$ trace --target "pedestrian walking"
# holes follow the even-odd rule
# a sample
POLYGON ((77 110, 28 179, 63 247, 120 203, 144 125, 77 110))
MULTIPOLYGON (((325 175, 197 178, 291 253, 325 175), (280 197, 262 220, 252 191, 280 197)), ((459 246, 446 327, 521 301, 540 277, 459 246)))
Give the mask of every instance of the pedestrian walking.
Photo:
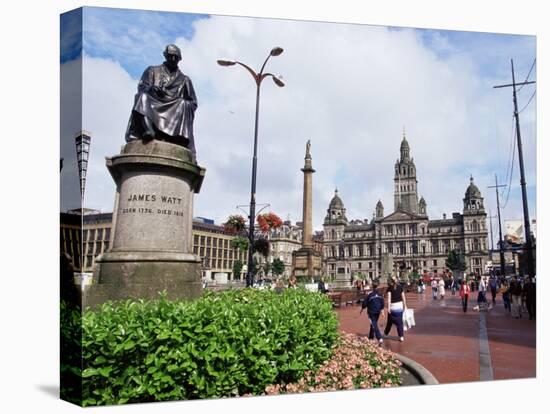
POLYGON ((467 307, 469 295, 471 290, 470 291, 470 287, 468 284, 465 280, 461 280, 460 282, 460 286, 459 295, 460 296, 464 314, 466 311, 467 313, 467 307))
POLYGON ((460 288, 460 284, 459 284, 458 280, 454 279, 454 276, 451 283, 451 292, 454 297, 456 291, 460 288))
POLYGON ((438 294, 440 297, 440 299, 444 299, 445 295, 445 281, 442 279, 440 279, 438 283, 438 294))
POLYGON ((402 343, 404 340, 403 317, 403 313, 407 308, 405 295, 401 286, 397 283, 397 279, 392 276, 387 293, 387 313, 388 315, 387 322, 384 333, 387 337, 392 327, 392 323, 396 325, 399 339, 402 343))
POLYGON ((318 283, 318 291, 322 293, 328 293, 329 291, 326 286, 323 275, 321 277, 318 283))
POLYGON ((438 289, 438 281, 435 279, 437 278, 433 278, 431 282, 432 296, 434 300, 437 299, 438 289))
POLYGON ((531 281, 530 279, 526 279, 523 289, 524 292, 527 311, 529 315, 529 320, 536 320, 536 286, 535 282, 531 281))
POLYGON ((368 338, 371 340, 375 337, 380 345, 384 342, 378 326, 378 321, 380 316, 384 314, 384 299, 382 295, 378 292, 378 283, 374 282, 373 281, 372 290, 368 295, 363 301, 360 313, 362 313, 364 309, 367 309, 367 314, 370 322, 370 326, 368 338))
POLYGON ((521 304, 522 288, 517 276, 515 276, 510 283, 510 287, 511 307, 511 315, 517 319, 522 317, 521 304))
POLYGON ((496 299, 498 284, 497 280, 494 276, 490 278, 489 284, 489 288, 491 292, 492 300, 492 304, 495 305, 496 303, 496 299))
POLYGON ((424 283, 421 277, 418 282, 418 293, 424 293, 424 283))
POLYGON ((480 308, 482 304, 485 306, 487 305, 487 301, 486 296, 487 287, 484 279, 482 276, 478 276, 478 294, 477 303, 480 308))
POLYGON ((510 315, 511 311, 511 297, 508 283, 504 280, 501 284, 501 289, 502 297, 505 309, 505 311, 506 309, 510 315))

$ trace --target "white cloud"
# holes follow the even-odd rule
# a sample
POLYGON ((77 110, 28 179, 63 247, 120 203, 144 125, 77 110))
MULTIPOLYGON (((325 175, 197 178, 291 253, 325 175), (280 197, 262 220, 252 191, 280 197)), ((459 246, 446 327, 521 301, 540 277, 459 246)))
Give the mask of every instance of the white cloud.
POLYGON ((62 80, 60 102, 61 106, 60 117, 60 131, 61 135, 60 140, 60 156, 63 160, 63 167, 60 174, 60 201, 61 211, 79 208, 81 206, 80 185, 76 155, 75 134, 82 129, 81 123, 82 117, 82 85, 81 81, 82 77, 82 67, 81 60, 79 59, 62 64, 60 75, 62 80))
MULTIPOLYGON (((417 167, 419 194, 425 196, 430 216, 462 210, 462 198, 472 173, 489 207, 494 197, 486 187, 493 184, 494 171, 504 180, 511 125, 511 91, 495 92, 479 72, 472 55, 463 52, 444 61, 423 44, 419 33, 413 30, 389 30, 383 27, 243 18, 213 17, 195 22, 195 37, 191 40, 177 39, 183 53, 182 71, 192 77, 199 100, 195 129, 199 163, 208 170, 200 195, 196 196, 195 214, 221 221, 235 210, 235 205, 249 202, 254 119, 255 85, 250 75, 241 67, 219 67, 215 60, 223 57, 236 58, 257 70, 273 46, 284 47, 284 54, 270 59, 266 70, 283 75, 286 86, 280 89, 268 79, 262 84, 259 129, 257 203, 271 203, 271 209, 283 217, 301 220, 302 167, 306 140, 311 138, 314 174, 314 227, 319 230, 336 185, 348 210, 348 218, 370 218, 379 197, 389 214, 393 207, 393 165, 397 158, 404 125, 417 167)), ((84 127, 92 131, 94 139, 86 205, 111 211, 114 187, 104 164, 104 156, 114 155, 122 144, 136 84, 116 62, 85 58, 84 109, 84 127)), ((524 150, 530 176, 534 176, 535 149, 532 105, 522 116, 525 130, 524 150)), ((510 216, 522 215, 515 198, 510 204, 510 216)), ((439 38, 439 46, 451 49, 447 39, 439 38)))

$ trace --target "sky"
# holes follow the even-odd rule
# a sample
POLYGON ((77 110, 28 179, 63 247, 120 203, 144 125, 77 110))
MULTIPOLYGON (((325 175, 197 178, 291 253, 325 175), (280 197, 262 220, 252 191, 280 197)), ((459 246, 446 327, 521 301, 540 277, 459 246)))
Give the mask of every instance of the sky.
MULTIPOLYGON (((416 165, 419 195, 425 198, 430 219, 462 211, 464 194, 471 175, 482 193, 488 213, 496 214, 494 180, 511 186, 500 190, 503 220, 523 217, 517 152, 510 171, 513 131, 512 88, 494 89, 494 85, 511 83, 510 58, 514 59, 517 82, 525 80, 535 58, 536 37, 528 36, 298 21, 97 8, 84 8, 80 11, 61 16, 61 76, 66 81, 62 93, 61 155, 66 159, 60 180, 63 191, 62 210, 79 207, 80 200, 73 134, 82 128, 93 134, 84 206, 106 212, 113 211, 115 185, 105 166, 105 158, 120 152, 139 76, 147 66, 163 63, 162 51, 167 43, 176 43, 184 56, 179 68, 193 80, 199 104, 194 123, 198 163, 207 170, 201 192, 195 196, 194 216, 209 217, 220 223, 249 201, 254 127, 255 85, 250 75, 240 67, 220 67, 215 60, 222 58, 236 59, 258 70, 272 48, 280 45, 285 52, 268 60, 267 71, 282 75, 286 86, 281 89, 268 79, 261 86, 258 154, 257 201, 283 218, 301 222, 305 143, 310 139, 313 162, 313 229, 319 231, 336 187, 347 210, 348 219, 371 219, 377 200, 383 201, 386 215, 393 211, 393 170, 404 130, 416 165)), ((536 218, 536 93, 536 85, 527 85, 518 92, 521 127, 530 215, 536 218)), ((536 80, 536 64, 528 79, 536 80)))

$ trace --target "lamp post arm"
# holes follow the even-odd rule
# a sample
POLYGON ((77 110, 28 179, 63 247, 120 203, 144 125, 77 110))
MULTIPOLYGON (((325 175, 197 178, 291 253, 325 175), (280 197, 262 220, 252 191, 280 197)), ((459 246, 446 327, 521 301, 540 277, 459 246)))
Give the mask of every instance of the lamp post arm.
POLYGON ((241 62, 237 61, 235 61, 235 63, 243 67, 250 73, 257 85, 261 82, 259 75, 252 69, 247 65, 241 62))
POLYGON ((271 77, 277 79, 279 79, 279 77, 271 73, 267 72, 267 73, 262 74, 259 76, 259 80, 260 84, 266 77, 271 77))
POLYGON ((263 64, 259 73, 260 76, 260 78, 266 65, 268 61, 271 56, 271 52, 267 57, 263 64))

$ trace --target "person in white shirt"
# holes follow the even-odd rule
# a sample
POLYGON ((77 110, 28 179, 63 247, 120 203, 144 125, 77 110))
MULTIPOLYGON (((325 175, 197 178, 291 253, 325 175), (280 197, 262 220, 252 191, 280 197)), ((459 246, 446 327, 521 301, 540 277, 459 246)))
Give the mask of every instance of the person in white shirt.
POLYGON ((479 278, 478 276, 479 283, 478 300, 477 298, 478 305, 485 304, 487 304, 486 294, 487 290, 487 284, 485 278, 480 276, 479 278))
POLYGON ((438 283, 438 293, 440 297, 440 299, 444 299, 445 295, 445 283, 443 279, 440 279, 438 283))
POLYGON ((433 278, 431 284, 432 292, 432 296, 434 300, 437 299, 438 289, 438 283, 436 279, 437 278, 433 278))

